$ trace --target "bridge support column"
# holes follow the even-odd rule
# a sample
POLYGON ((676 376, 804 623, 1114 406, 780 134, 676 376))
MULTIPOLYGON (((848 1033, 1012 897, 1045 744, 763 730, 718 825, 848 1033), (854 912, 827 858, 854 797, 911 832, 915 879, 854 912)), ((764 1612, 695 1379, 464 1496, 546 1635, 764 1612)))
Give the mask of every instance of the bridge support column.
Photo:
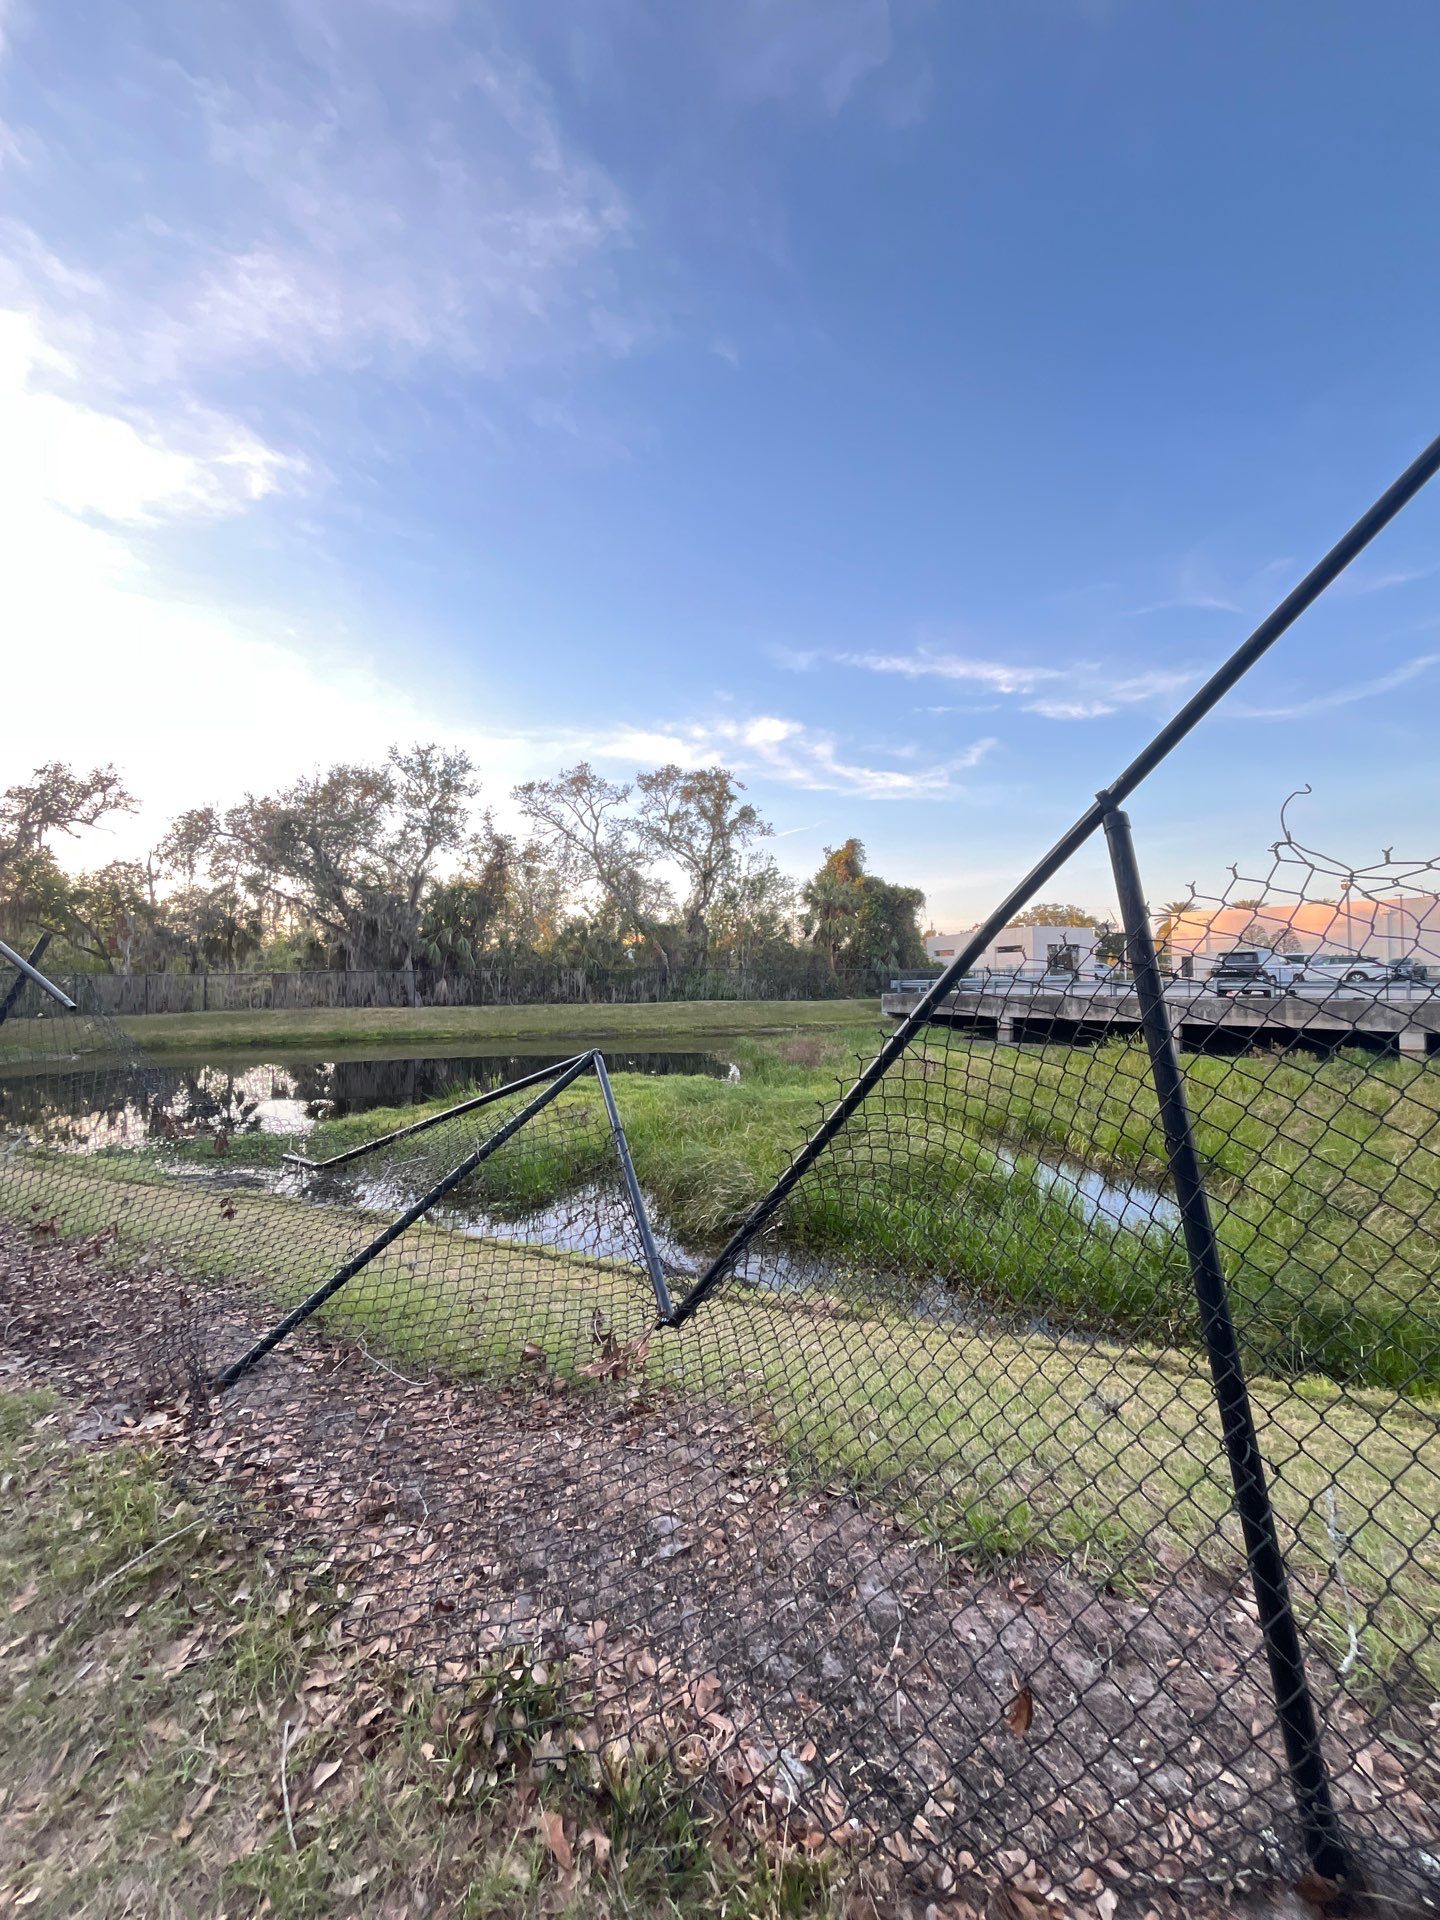
POLYGON ((1423 1058, 1427 1056, 1429 1036, 1426 1029, 1419 1027, 1410 1027, 1401 1030, 1397 1036, 1399 1050, 1403 1056, 1423 1058))

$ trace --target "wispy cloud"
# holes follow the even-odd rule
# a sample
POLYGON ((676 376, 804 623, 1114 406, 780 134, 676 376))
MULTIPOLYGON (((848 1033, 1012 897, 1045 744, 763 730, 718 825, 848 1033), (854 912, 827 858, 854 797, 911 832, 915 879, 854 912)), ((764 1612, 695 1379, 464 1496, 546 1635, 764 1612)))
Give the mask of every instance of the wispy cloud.
POLYGON ((1440 569, 1440 563, 1421 567, 1399 568, 1383 572, 1373 572, 1352 567, 1340 576, 1332 590, 1347 596, 1366 596, 1390 591, 1434 576, 1440 569))
POLYGON ((59 532, 62 518, 76 534, 101 526, 152 527, 179 519, 222 515, 254 504, 300 474, 298 462, 267 446, 245 426, 206 409, 189 408, 158 425, 93 406, 83 397, 81 371, 69 356, 47 340, 32 314, 0 308, 0 443, 6 448, 0 478, 7 545, 26 529, 32 543, 19 549, 34 557, 33 541, 43 527, 59 532))
POLYGON ((1416 656, 1383 675, 1298 702, 1267 707, 1236 703, 1227 710, 1235 717, 1266 721, 1303 719, 1393 692, 1440 665, 1440 654, 1425 654, 1416 656))
POLYGON ((321 59, 241 78, 233 71, 195 86, 213 163, 228 176, 235 242, 204 264, 178 308, 176 352, 230 358, 277 357, 297 366, 361 364, 378 351, 401 357, 437 352, 493 375, 548 354, 625 354, 647 324, 625 306, 610 268, 632 239, 633 219, 621 192, 600 167, 566 143, 535 75, 496 49, 458 49, 453 38, 412 17, 395 31, 408 74, 401 117, 376 68, 351 54, 345 33, 325 41, 321 59))
POLYGON ((968 791, 963 776, 974 771, 999 745, 994 738, 977 739, 956 755, 926 762, 918 749, 908 746, 892 749, 889 758, 904 764, 876 765, 876 755, 862 757, 846 749, 833 734, 781 715, 759 715, 744 719, 690 722, 670 729, 626 728, 584 737, 592 757, 636 764, 672 759, 693 766, 722 760, 738 773, 808 790, 880 800, 950 799, 968 791))
MULTIPOLYGON (((863 86, 889 65, 897 47, 891 0, 730 0, 724 7, 698 10, 704 26, 706 56, 720 90, 745 105, 799 99, 832 116, 841 112, 863 86)), ((923 82, 907 71, 907 98, 916 101, 916 111, 923 110, 923 82)))
MULTIPOLYGON (((1105 716, 1120 709, 1158 700, 1196 683, 1198 671, 1189 667, 1136 671, 1095 661, 1077 661, 1062 667, 1003 662, 920 649, 907 653, 843 653, 830 656, 835 662, 875 673, 974 684, 1000 695, 1018 699, 1024 711, 1052 720, 1083 720, 1105 716)), ((941 706, 926 709, 932 713, 985 709, 941 706)))
POLYGON ((1173 611, 1215 612, 1240 615, 1244 609, 1235 594, 1222 583, 1213 565, 1199 553, 1192 553, 1181 562, 1173 589, 1156 596, 1142 605, 1123 610, 1123 618, 1138 618, 1173 611))
MULTIPOLYGON (((67 237, 65 259, 39 234, 13 234, 10 287, 52 330, 87 335, 92 363, 132 390, 199 392, 243 369, 402 375, 427 359, 488 379, 627 356, 663 324, 627 276, 636 255, 636 217, 615 180, 563 132, 546 87, 486 12, 461 21, 447 6, 384 6, 357 11, 338 0, 289 0, 233 15, 181 10, 154 44, 115 25, 116 88, 147 99, 147 113, 108 122, 104 169, 145 179, 144 199, 111 230, 67 237)), ((17 135, 52 165, 54 136, 21 126, 17 135)), ((95 136, 82 120, 74 144, 95 136)))
POLYGON ((898 675, 910 678, 933 678, 977 684, 1007 695, 1030 693, 1040 685, 1063 678, 1062 670, 1043 666, 1006 663, 920 649, 909 653, 842 653, 832 656, 840 663, 876 673, 898 675))

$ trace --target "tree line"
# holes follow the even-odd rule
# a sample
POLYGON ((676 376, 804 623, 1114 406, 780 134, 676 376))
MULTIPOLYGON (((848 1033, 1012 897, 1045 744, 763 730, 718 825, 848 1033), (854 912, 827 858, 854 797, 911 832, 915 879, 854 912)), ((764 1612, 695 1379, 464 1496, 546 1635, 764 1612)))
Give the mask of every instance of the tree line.
POLYGON ((61 970, 131 972, 314 968, 474 971, 493 963, 763 973, 820 957, 832 978, 871 986, 885 972, 924 964, 920 891, 870 873, 858 838, 828 850, 816 875, 797 884, 764 847, 773 832, 729 769, 662 766, 619 784, 584 762, 513 790, 523 830, 504 833, 481 805, 479 772, 465 751, 428 744, 392 748, 381 764, 341 764, 223 808, 203 804, 178 815, 146 856, 72 873, 57 856, 61 843, 139 805, 113 765, 82 772, 57 761, 0 796, 0 926, 13 946, 50 933, 49 964, 61 970))

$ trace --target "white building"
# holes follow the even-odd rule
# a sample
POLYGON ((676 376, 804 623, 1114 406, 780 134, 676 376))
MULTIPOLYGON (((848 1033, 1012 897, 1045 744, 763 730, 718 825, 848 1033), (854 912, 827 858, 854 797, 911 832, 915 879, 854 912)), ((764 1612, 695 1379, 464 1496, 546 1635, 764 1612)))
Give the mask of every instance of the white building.
MULTIPOLYGON (((1043 973, 1047 971, 1078 972, 1093 969, 1095 950, 1101 935, 1097 928, 1061 925, 1057 926, 1012 926, 1002 930, 974 963, 974 971, 1043 973)), ((929 957, 937 963, 948 964, 974 934, 974 928, 955 933, 927 932, 924 943, 929 957)))
POLYGON ((1440 896, 1421 894, 1372 898, 1354 889, 1342 889, 1336 901, 1270 902, 1257 907, 1192 908, 1161 920, 1160 938, 1176 956, 1189 961, 1197 974, 1238 945, 1274 947, 1297 954, 1342 953, 1385 961, 1411 960, 1430 967, 1440 966, 1440 896))

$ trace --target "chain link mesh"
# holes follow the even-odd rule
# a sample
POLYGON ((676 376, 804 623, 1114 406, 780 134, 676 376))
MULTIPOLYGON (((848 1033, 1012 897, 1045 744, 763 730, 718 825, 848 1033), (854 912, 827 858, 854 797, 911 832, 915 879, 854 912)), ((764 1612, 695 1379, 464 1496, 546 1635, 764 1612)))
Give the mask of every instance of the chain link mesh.
MULTIPOLYGON (((1186 1891, 1302 1873, 1305 1860, 1136 995, 1124 967, 1090 963, 1070 977, 976 974, 960 982, 755 1236, 723 1264, 651 1203, 656 1250, 677 1301, 705 1275, 713 1289, 683 1326, 659 1326, 646 1244, 593 1067, 552 1096, 282 1345, 220 1393, 214 1377, 556 1083, 539 1081, 406 1133, 413 1111, 246 1132, 96 1017, 48 1015, 27 998, 0 1031, 0 1213, 34 1239, 93 1252, 125 1276, 130 1363, 155 1396, 187 1396, 194 1472, 221 1480, 242 1464, 280 1527, 341 1541, 358 1629, 441 1679, 504 1672, 507 1709, 535 1740, 661 1751, 722 1812, 780 1827, 804 1844, 885 1849, 920 1884, 944 1889, 966 1872, 1032 1873, 1037 1887, 1186 1891)), ((1428 862, 1345 871, 1285 838, 1265 871, 1155 916, 1165 990, 1345 1843, 1371 1882, 1432 1906, 1440 1896, 1440 1062, 1440 891, 1428 862)), ((708 1141, 726 1126, 724 1083, 694 1082, 708 1141)), ((755 1194, 716 1200, 716 1232, 735 1226, 755 1194)), ((636 1083, 614 1082, 622 1121, 636 1083)))

